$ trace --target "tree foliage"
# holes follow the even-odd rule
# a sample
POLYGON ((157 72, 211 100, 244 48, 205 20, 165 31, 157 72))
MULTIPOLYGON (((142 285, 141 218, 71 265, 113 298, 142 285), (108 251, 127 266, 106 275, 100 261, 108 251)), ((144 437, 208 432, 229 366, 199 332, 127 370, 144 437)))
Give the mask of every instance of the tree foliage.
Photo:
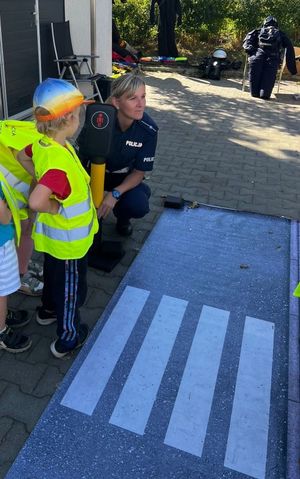
MULTIPOLYGON (((211 41, 217 40, 220 44, 224 38, 240 42, 248 31, 261 25, 265 17, 271 14, 277 18, 280 28, 285 31, 294 43, 300 45, 300 0, 181 0, 183 15, 181 27, 177 29, 177 38, 182 40, 193 37, 198 40, 211 41)), ((156 41, 157 27, 151 27, 149 21, 151 0, 129 0, 124 4, 119 0, 115 0, 113 12, 122 35, 130 43, 144 47, 156 41)))

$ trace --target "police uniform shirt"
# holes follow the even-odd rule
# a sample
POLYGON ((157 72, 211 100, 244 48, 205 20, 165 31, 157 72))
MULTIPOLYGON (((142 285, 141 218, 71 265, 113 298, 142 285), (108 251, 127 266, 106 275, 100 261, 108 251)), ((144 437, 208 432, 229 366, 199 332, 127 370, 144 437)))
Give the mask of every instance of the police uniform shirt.
POLYGON ((135 169, 142 171, 150 171, 153 169, 153 165, 157 141, 157 134, 158 128, 155 122, 145 113, 143 114, 142 120, 135 120, 131 126, 126 131, 122 132, 117 121, 110 153, 106 160, 106 172, 125 173, 130 172, 135 169))

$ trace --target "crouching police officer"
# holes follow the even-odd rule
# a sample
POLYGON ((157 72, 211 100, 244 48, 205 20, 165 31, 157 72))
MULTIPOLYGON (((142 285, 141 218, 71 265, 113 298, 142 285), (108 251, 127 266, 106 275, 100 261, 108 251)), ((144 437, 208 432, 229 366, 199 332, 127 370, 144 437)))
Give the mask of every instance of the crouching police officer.
POLYGON ((132 232, 131 218, 143 218, 149 211, 149 199, 151 192, 149 187, 143 182, 145 173, 152 170, 157 142, 157 136, 158 128, 155 122, 144 112, 146 103, 145 82, 137 73, 133 72, 122 76, 112 82, 111 94, 106 102, 114 105, 117 109, 117 120, 110 154, 106 157, 105 190, 107 192, 98 210, 98 216, 104 218, 112 211, 117 218, 116 229, 120 235, 129 236, 132 232))

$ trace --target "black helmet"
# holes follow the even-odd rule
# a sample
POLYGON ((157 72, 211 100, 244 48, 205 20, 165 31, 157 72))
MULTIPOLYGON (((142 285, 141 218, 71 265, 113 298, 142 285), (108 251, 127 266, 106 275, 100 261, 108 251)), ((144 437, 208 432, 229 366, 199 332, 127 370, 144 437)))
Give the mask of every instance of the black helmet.
POLYGON ((264 20, 263 25, 264 27, 273 26, 278 28, 278 24, 277 20, 274 16, 270 15, 264 20))

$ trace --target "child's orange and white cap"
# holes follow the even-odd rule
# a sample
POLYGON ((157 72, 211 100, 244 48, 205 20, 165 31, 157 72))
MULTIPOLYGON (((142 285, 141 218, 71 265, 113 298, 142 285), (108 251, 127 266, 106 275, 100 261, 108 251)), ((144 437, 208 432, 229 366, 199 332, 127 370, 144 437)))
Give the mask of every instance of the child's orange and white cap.
POLYGON ((49 113, 45 115, 35 114, 36 119, 39 121, 50 121, 61 117, 83 104, 94 103, 94 100, 85 100, 83 94, 75 87, 71 83, 61 79, 48 78, 39 85, 36 89, 33 98, 33 107, 34 111, 39 107, 48 111, 49 113))

